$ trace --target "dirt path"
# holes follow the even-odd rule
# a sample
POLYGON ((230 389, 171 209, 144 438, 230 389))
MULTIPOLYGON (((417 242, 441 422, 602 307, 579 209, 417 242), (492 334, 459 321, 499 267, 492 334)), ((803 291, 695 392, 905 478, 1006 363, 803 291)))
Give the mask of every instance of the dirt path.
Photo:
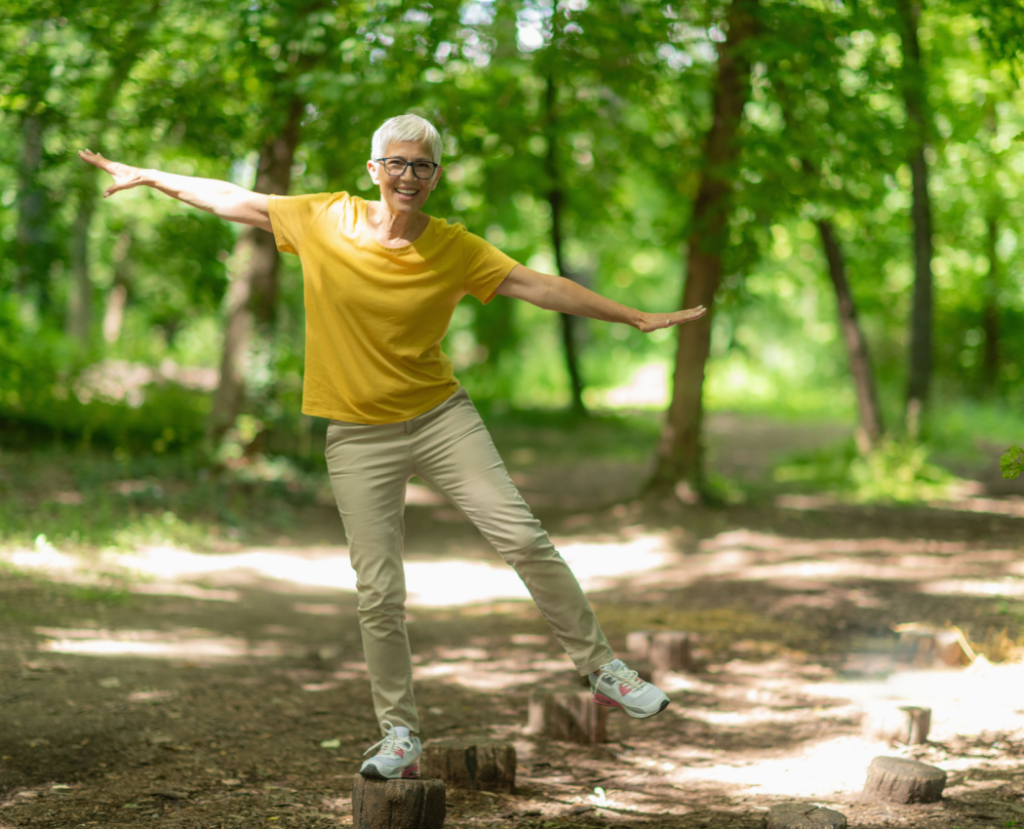
MULTIPOLYGON (((787 508, 766 504, 717 510, 648 508, 615 498, 641 467, 597 462, 583 470, 524 465, 517 473, 531 502, 583 580, 616 649, 632 629, 692 630, 700 642, 696 671, 666 679, 673 703, 662 716, 641 722, 613 716, 609 744, 592 749, 544 741, 525 733, 528 695, 540 685, 573 685, 572 669, 516 581, 474 531, 424 491, 413 488, 407 523, 411 625, 424 738, 479 734, 514 742, 519 764, 515 796, 449 791, 448 826, 580 827, 620 822, 655 827, 751 827, 771 804, 799 798, 842 810, 854 827, 1024 827, 1024 673, 1015 665, 925 670, 898 661, 893 624, 957 624, 976 642, 1005 627, 1006 638, 989 637, 992 650, 1024 633, 1024 518, 1018 517, 1019 494, 999 499, 1001 513, 972 502, 957 509, 787 508), (951 781, 940 804, 909 807, 859 803, 867 763, 880 753, 916 756, 947 769, 951 781), (910 749, 886 746, 862 736, 863 710, 886 696, 933 707, 932 743, 910 749)), ((0 827, 321 827, 351 825, 351 782, 365 748, 376 739, 354 608, 351 573, 331 509, 311 507, 294 543, 199 554, 166 548, 87 562, 46 550, 23 553, 17 565, 47 564, 53 580, 22 576, 0 579, 0 827)))

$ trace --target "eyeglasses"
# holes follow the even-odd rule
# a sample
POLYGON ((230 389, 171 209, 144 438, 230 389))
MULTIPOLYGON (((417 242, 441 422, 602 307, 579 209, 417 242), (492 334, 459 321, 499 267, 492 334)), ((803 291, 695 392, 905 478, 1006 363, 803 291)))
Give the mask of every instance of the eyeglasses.
POLYGON ((407 161, 398 157, 373 159, 378 163, 382 163, 386 172, 393 177, 403 177, 407 168, 411 167, 415 178, 422 180, 428 180, 432 178, 439 165, 433 162, 420 160, 414 161, 407 161))

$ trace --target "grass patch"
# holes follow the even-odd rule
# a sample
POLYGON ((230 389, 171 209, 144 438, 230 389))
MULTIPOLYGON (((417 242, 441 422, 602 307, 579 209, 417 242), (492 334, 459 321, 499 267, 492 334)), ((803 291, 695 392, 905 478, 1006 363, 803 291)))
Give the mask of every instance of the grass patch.
POLYGON ((799 454, 776 466, 773 475, 775 482, 788 489, 830 493, 853 503, 883 503, 912 504, 952 498, 963 481, 945 469, 929 461, 930 446, 888 439, 866 454, 860 454, 852 441, 835 448, 799 454))
POLYGON ((326 486, 324 476, 300 471, 285 461, 241 466, 233 470, 217 470, 201 464, 188 454, 146 455, 126 459, 100 450, 66 450, 53 447, 41 450, 0 452, 0 545, 26 547, 50 544, 59 547, 115 547, 130 549, 145 545, 168 545, 202 550, 227 538, 240 541, 285 533, 298 524, 302 508, 316 502, 318 489, 326 486))

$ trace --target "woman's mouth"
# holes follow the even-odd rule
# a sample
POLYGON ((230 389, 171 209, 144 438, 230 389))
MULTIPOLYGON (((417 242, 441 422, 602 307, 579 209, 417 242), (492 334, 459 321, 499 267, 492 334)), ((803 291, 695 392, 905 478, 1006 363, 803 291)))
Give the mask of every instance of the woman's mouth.
POLYGON ((413 197, 417 195, 418 191, 415 189, 402 189, 396 188, 395 192, 404 197, 413 197))

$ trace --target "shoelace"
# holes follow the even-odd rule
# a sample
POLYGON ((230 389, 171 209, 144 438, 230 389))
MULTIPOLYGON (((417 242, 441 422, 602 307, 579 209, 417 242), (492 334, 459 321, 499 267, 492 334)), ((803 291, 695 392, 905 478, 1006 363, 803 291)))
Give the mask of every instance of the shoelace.
POLYGON ((379 741, 364 752, 364 756, 381 746, 380 754, 394 754, 396 749, 400 747, 407 750, 413 750, 413 745, 410 739, 406 738, 402 738, 395 734, 393 725, 388 721, 384 721, 380 724, 385 727, 385 736, 379 741))
POLYGON ((602 676, 607 675, 615 678, 618 682, 626 684, 633 690, 639 689, 645 684, 644 680, 639 679, 637 671, 623 668, 621 669, 611 669, 602 665, 602 676))

